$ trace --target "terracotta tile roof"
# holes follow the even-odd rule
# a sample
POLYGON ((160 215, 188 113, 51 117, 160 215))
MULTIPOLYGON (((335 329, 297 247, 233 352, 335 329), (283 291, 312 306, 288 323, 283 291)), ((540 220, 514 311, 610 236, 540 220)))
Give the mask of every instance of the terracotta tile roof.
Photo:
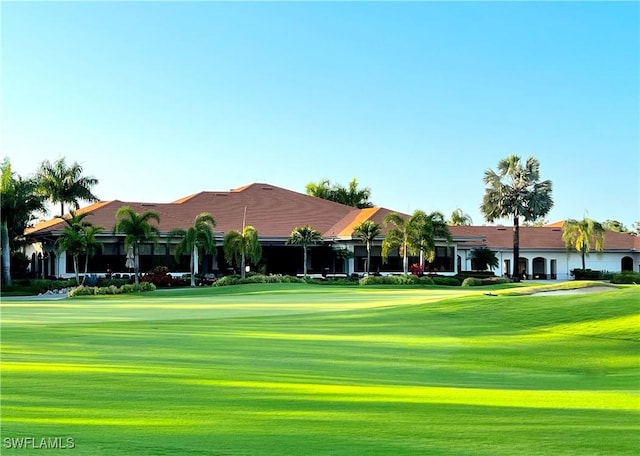
MULTIPOLYGON (((473 243, 473 246, 480 245, 495 249, 513 249, 513 226, 452 226, 450 229, 454 237, 465 236, 479 236, 485 238, 483 243, 473 243)), ((520 249, 566 249, 562 237, 562 229, 557 227, 520 227, 520 249)), ((627 233, 621 233, 606 231, 604 246, 606 251, 619 250, 629 251, 634 250, 640 251, 640 237, 634 236, 627 233)))
MULTIPOLYGON (((96 225, 101 226, 110 231, 116 222, 115 215, 120 207, 127 205, 137 212, 152 210, 160 215, 160 232, 168 232, 176 228, 186 228, 191 225, 196 216, 203 212, 210 212, 217 221, 215 232, 224 232, 242 228, 244 213, 246 207, 246 225, 254 225, 261 237, 287 238, 295 227, 308 224, 322 233, 326 233, 350 213, 359 214, 352 207, 310 196, 268 184, 256 183, 227 191, 205 191, 188 196, 170 203, 151 203, 125 202, 117 200, 97 203, 86 207, 83 211, 90 211, 94 214, 84 219, 96 225)), ((63 230, 65 224, 58 218, 38 224, 26 233, 34 235, 63 230)), ((348 218, 342 225, 346 228, 352 220, 348 218)))
MULTIPOLYGON (((177 228, 189 228, 198 214, 205 212, 212 213, 217 222, 215 231, 219 233, 242 229, 244 212, 246 207, 246 224, 256 227, 261 238, 287 239, 294 227, 308 224, 322 233, 325 238, 335 237, 348 238, 353 237, 353 227, 365 220, 372 220, 382 226, 382 237, 386 231, 383 221, 385 216, 393 211, 382 207, 359 209, 263 183, 254 183, 228 191, 205 191, 184 197, 171 203, 150 203, 114 201, 102 201, 80 209, 78 213, 93 212, 86 220, 110 232, 116 222, 115 215, 120 207, 127 205, 139 213, 150 210, 158 213, 160 217, 159 230, 165 233, 177 228)), ((454 238, 464 246, 487 246, 493 249, 512 249, 512 226, 451 226, 450 230, 454 238)), ((554 225, 543 227, 520 227, 520 249, 565 249, 561 236, 561 227, 554 225)), ((640 237, 623 233, 607 232, 605 240, 605 250, 640 251, 640 237)), ((61 219, 53 218, 27 230, 25 234, 34 236, 45 235, 63 230, 65 225, 61 219)))

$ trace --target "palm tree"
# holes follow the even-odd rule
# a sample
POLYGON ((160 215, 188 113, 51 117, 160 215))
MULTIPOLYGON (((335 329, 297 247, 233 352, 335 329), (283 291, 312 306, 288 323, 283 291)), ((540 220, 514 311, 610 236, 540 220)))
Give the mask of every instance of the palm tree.
POLYGON ((317 197, 322 199, 331 200, 331 182, 327 179, 323 179, 317 183, 311 182, 306 185, 306 194, 312 196, 317 197))
POLYGON ((121 233, 125 234, 125 249, 132 248, 134 255, 134 267, 135 283, 139 285, 139 244, 147 242, 157 242, 159 235, 159 231, 158 227, 151 224, 150 221, 155 220, 157 224, 161 221, 158 213, 154 211, 146 211, 140 214, 136 213, 130 206, 121 206, 116 213, 116 217, 117 221, 113 229, 113 234, 121 233))
POLYGON ((188 229, 174 229, 169 234, 169 240, 178 236, 182 240, 177 244, 175 256, 177 261, 182 254, 189 252, 190 257, 190 273, 191 287, 195 287, 195 276, 196 264, 199 252, 210 253, 214 251, 215 247, 215 240, 213 230, 216 223, 212 214, 204 212, 196 216, 193 226, 188 229))
POLYGON ((488 248, 484 247, 480 247, 472 250, 470 254, 470 258, 472 262, 473 269, 481 271, 486 271, 489 267, 492 269, 499 267, 499 260, 495 252, 488 248))
POLYGON ((398 249, 403 259, 403 271, 406 276, 408 273, 408 258, 409 254, 415 254, 418 250, 415 242, 417 237, 416 233, 418 222, 418 218, 406 218, 396 213, 390 213, 385 216, 383 224, 386 226, 391 225, 391 228, 387 232, 384 240, 382 244, 382 256, 384 261, 387 261, 389 253, 392 249, 398 249))
POLYGON ((428 214, 420 210, 416 210, 412 217, 413 223, 416 224, 416 242, 420 251, 420 266, 424 268, 424 262, 425 258, 430 264, 435 260, 436 248, 436 239, 445 239, 448 245, 452 242, 452 237, 444 216, 440 211, 434 211, 428 214))
POLYGON ((448 224, 452 226, 469 226, 473 224, 473 220, 469 214, 463 212, 461 208, 456 208, 452 213, 450 218, 448 224))
POLYGON ((353 178, 349 183, 348 188, 338 184, 331 184, 330 180, 326 179, 319 181, 317 184, 312 182, 306 185, 306 191, 308 195, 325 199, 358 208, 369 208, 374 206, 369 200, 371 193, 371 189, 367 187, 365 188, 358 188, 357 178, 353 178))
MULTIPOLYGON (((91 215, 90 211, 80 214, 70 210, 70 218, 59 217, 67 224, 60 236, 56 241, 56 249, 58 253, 65 252, 73 258, 74 269, 76 284, 80 286, 79 271, 79 258, 82 254, 86 254, 85 269, 85 277, 88 262, 89 252, 86 231, 84 230, 93 226, 84 220, 87 216, 91 215)), ((91 249, 95 250, 95 230, 91 230, 91 249)), ((95 227, 100 232, 101 228, 95 227)))
POLYGON ((480 208, 487 221, 491 222, 501 218, 513 217, 513 250, 514 254, 513 265, 513 278, 517 281, 521 277, 518 269, 519 259, 519 233, 520 217, 524 217, 524 221, 533 221, 548 214, 553 206, 552 191, 552 184, 550 180, 540 181, 539 162, 535 157, 529 157, 523 166, 520 156, 510 155, 498 163, 498 173, 490 169, 485 171, 484 182, 487 186, 480 208))
POLYGON ((75 161, 71 166, 67 166, 65 158, 61 158, 53 163, 46 160, 42 163, 36 177, 40 190, 44 196, 54 203, 60 203, 60 216, 64 216, 64 204, 69 203, 78 209, 80 200, 91 202, 95 202, 99 200, 92 192, 92 187, 98 184, 98 180, 91 176, 82 176, 83 168, 75 161))
POLYGON ((297 227, 293 229, 287 242, 292 245, 299 245, 303 247, 303 274, 305 278, 307 275, 307 250, 309 246, 321 241, 322 241, 322 237, 321 233, 309 225, 304 225, 306 226, 297 227))
POLYGON ((45 210, 43 198, 37 192, 37 183, 32 179, 23 179, 12 172, 9 160, 5 159, 1 166, 0 191, 0 206, 1 228, 0 240, 2 247, 2 283, 7 286, 12 286, 11 269, 11 254, 16 243, 23 235, 25 230, 33 219, 33 212, 45 210))
POLYGON ((586 269, 586 263, 585 258, 588 254, 592 244, 597 252, 602 252, 604 247, 605 233, 605 229, 603 225, 589 218, 585 218, 579 221, 572 219, 567 220, 563 225, 562 239, 568 249, 573 247, 581 254, 582 260, 582 270, 586 269))
POLYGON ((258 231, 251 225, 243 227, 242 231, 234 230, 227 232, 224 237, 223 246, 225 257, 228 262, 240 268, 241 277, 245 279, 246 273, 246 260, 256 263, 260 261, 262 254, 262 249, 258 237, 258 231))
POLYGON ((334 190, 335 196, 335 201, 343 204, 361 209, 373 207, 373 205, 370 201, 371 191, 368 187, 360 189, 356 178, 355 177, 349 182, 348 187, 337 186, 334 190))
POLYGON ((368 275, 370 272, 371 254, 371 249, 372 243, 376 237, 380 234, 381 230, 381 226, 371 220, 365 220, 354 228, 354 232, 362 241, 366 243, 367 253, 366 274, 368 275))
POLYGON ((96 235, 102 233, 104 230, 104 228, 100 226, 88 225, 83 228, 85 255, 85 265, 84 270, 83 283, 87 275, 89 258, 94 255, 98 249, 102 244, 96 237, 96 235))

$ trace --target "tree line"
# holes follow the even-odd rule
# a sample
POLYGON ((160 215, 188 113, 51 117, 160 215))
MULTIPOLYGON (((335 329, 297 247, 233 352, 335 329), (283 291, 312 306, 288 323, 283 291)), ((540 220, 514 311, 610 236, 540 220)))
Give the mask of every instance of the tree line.
MULTIPOLYGON (((11 285, 11 255, 25 244, 24 231, 35 222, 36 213, 46 213, 46 201, 60 205, 60 218, 66 223, 63 231, 55 247, 72 255, 77 278, 80 256, 85 255, 84 269, 86 274, 89 257, 100 247, 97 237, 105 228, 93 226, 85 220, 90 213, 77 214, 81 201, 94 202, 99 200, 92 190, 99 182, 95 177, 84 175, 83 167, 75 162, 70 165, 62 158, 54 162, 44 161, 33 178, 23 178, 12 171, 9 159, 2 162, 0 202, 1 206, 2 278, 4 284, 11 285), (65 205, 73 207, 69 217, 65 217, 65 205)), ((553 207, 552 182, 540 179, 540 162, 533 156, 524 161, 517 155, 511 155, 499 161, 497 170, 489 169, 484 174, 485 192, 480 208, 488 223, 505 217, 513 220, 513 278, 519 279, 519 229, 521 225, 538 225, 553 207)), ((382 257, 385 262, 391 251, 397 249, 403 259, 403 272, 408 274, 408 256, 420 254, 420 267, 434 260, 436 238, 451 242, 449 226, 473 224, 470 216, 457 207, 448 220, 438 211, 427 213, 418 209, 410 217, 390 212, 381 225, 367 219, 355 228, 354 233, 367 247, 366 273, 370 272, 371 246, 384 228, 388 228, 382 243, 382 257)), ((150 222, 160 223, 158 214, 151 211, 140 214, 125 206, 118 210, 112 233, 125 233, 125 246, 133 249, 136 274, 138 280, 138 248, 141 242, 154 242, 159 236, 158 227, 150 222)), ((574 248, 581 253, 583 269, 586 255, 593 245, 596 251, 603 249, 605 230, 628 231, 624 225, 614 220, 599 223, 586 218, 582 220, 568 220, 564 223, 562 238, 568 248, 574 248)), ((212 230, 216 220, 211 213, 198 214, 192 227, 171 231, 170 239, 179 239, 176 252, 190 254, 191 281, 194 285, 195 259, 199 251, 210 253, 216 245, 212 230)), ((306 185, 306 194, 358 208, 373 207, 370 188, 360 186, 354 177, 346 187, 326 179, 306 185)), ((262 256, 257 231, 253 226, 243 226, 242 230, 225 233, 223 250, 230 264, 237 265, 244 276, 247 261, 257 263, 262 256)), ((307 274, 307 249, 322 240, 321 234, 310 225, 294 228, 287 243, 303 247, 303 274, 307 274)), ((494 267, 496 261, 487 251, 477 251, 478 263, 494 267)), ((640 234, 640 222, 636 222, 633 228, 640 234)))

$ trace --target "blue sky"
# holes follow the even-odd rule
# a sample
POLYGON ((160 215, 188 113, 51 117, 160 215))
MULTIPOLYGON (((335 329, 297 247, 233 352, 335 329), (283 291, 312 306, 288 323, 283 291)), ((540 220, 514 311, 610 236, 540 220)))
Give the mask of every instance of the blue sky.
POLYGON ((640 217, 640 8, 638 2, 373 2, 285 3, 173 2, 5 2, 0 3, 1 25, 2 152, 20 175, 32 174, 43 160, 65 157, 101 181, 94 191, 103 200, 168 202, 203 190, 226 190, 261 181, 304 193, 305 184, 327 178, 344 185, 353 177, 372 189, 373 203, 403 212, 440 210, 448 216, 458 206, 471 215, 475 224, 485 223, 479 209, 484 191, 483 173, 511 153, 539 158, 542 178, 553 180, 555 207, 546 218, 551 222, 567 218, 617 219, 629 226, 640 217))

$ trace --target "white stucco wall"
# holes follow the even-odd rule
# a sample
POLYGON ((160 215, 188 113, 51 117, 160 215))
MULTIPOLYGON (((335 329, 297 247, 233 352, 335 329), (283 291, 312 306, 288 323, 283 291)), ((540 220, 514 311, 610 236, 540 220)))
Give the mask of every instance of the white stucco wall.
MULTIPOLYGON (((520 260, 525 259, 527 263, 526 270, 529 277, 533 278, 533 260, 539 257, 545 260, 545 272, 547 275, 551 274, 551 260, 556 260, 556 280, 571 280, 570 271, 574 269, 582 269, 582 264, 581 255, 576 252, 535 250, 525 250, 520 252, 520 260)), ((633 271, 640 271, 640 252, 629 253, 611 252, 607 252, 601 253, 591 252, 585 261, 587 269, 614 272, 620 272, 622 269, 622 258, 627 257, 633 258, 633 271)), ((512 274, 512 270, 508 271, 504 271, 504 260, 510 260, 511 266, 513 261, 513 254, 511 250, 495 251, 500 261, 500 266, 494 271, 496 275, 512 274)), ((460 251, 463 262, 463 268, 465 268, 465 260, 468 256, 468 251, 460 251)))

